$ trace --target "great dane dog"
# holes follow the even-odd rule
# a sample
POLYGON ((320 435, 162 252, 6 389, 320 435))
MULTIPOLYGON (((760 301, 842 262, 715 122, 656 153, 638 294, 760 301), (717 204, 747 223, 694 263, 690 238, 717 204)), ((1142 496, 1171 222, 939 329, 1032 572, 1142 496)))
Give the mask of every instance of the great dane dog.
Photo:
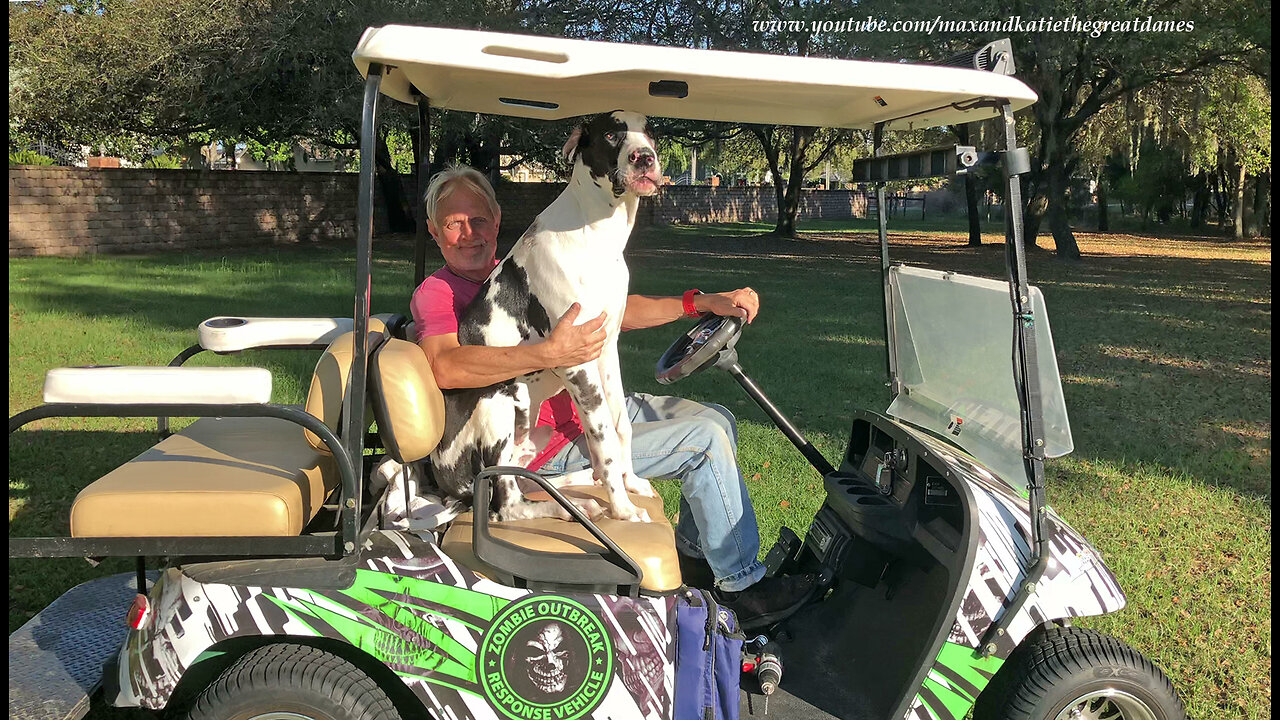
MULTIPOLYGON (((645 116, 616 110, 593 118, 577 127, 562 150, 574 166, 568 186, 535 220, 490 276, 459 319, 458 339, 462 345, 511 346, 543 340, 574 302, 580 303, 582 321, 607 311, 607 341, 597 361, 542 371, 484 388, 446 390, 446 428, 441 442, 431 459, 437 486, 449 497, 469 502, 475 475, 486 466, 519 464, 532 455, 531 431, 543 401, 567 388, 578 410, 592 460, 592 477, 606 487, 611 517, 644 522, 648 515, 630 500, 627 491, 653 496, 650 482, 633 474, 631 458, 631 427, 621 381, 617 341, 628 292, 629 273, 622 254, 634 224, 640 196, 652 195, 658 188, 659 168, 653 137, 645 116)), ((491 509, 499 520, 569 515, 558 503, 525 499, 514 476, 496 480, 491 509)), ((590 515, 599 515, 603 509, 590 500, 580 503, 590 515)))

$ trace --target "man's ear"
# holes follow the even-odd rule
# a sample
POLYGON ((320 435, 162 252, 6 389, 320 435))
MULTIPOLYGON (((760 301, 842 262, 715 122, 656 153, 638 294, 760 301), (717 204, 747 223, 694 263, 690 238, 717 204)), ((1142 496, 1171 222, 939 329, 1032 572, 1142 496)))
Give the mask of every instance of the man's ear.
POLYGON ((568 161, 572 162, 576 156, 579 144, 585 132, 585 124, 577 124, 561 151, 562 156, 568 161))

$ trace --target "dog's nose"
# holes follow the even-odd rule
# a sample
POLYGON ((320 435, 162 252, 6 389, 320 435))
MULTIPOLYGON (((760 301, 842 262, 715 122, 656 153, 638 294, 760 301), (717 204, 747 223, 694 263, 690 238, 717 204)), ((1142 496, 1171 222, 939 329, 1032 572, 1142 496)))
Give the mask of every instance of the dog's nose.
POLYGON ((645 149, 639 149, 632 152, 629 157, 631 163, 637 168, 644 169, 652 166, 656 159, 654 154, 651 150, 645 149))

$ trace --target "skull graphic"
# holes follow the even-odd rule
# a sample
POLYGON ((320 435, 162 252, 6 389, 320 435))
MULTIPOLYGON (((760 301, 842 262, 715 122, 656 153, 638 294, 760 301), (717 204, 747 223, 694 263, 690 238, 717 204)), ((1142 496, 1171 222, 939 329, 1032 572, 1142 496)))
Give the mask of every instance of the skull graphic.
POLYGON ((537 633, 534 638, 526 642, 524 658, 527 664, 528 678, 537 689, 543 693, 560 693, 565 690, 567 679, 566 666, 570 653, 568 649, 562 649, 564 638, 563 631, 557 622, 547 622, 537 633))
POLYGON ((662 680, 663 658, 661 652, 650 638, 644 627, 642 617, 634 608, 623 608, 614 612, 620 626, 636 652, 623 654, 621 667, 624 684, 634 698, 643 698, 662 690, 662 680))

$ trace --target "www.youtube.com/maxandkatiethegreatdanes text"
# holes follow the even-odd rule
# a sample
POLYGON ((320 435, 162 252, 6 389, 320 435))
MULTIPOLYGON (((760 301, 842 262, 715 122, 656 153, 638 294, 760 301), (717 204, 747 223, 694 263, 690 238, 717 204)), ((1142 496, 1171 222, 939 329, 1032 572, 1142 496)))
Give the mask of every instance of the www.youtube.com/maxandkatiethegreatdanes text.
POLYGON ((753 21, 753 30, 759 32, 786 32, 816 34, 831 33, 889 33, 970 34, 995 32, 1015 34, 1022 33, 1084 33, 1096 38, 1106 33, 1194 32, 1194 20, 1162 20, 1152 17, 1128 19, 1083 19, 1075 15, 1064 18, 1046 17, 1027 19, 1017 15, 1001 19, 969 20, 944 19, 940 16, 930 19, 892 20, 879 18, 828 20, 765 20, 753 21))

